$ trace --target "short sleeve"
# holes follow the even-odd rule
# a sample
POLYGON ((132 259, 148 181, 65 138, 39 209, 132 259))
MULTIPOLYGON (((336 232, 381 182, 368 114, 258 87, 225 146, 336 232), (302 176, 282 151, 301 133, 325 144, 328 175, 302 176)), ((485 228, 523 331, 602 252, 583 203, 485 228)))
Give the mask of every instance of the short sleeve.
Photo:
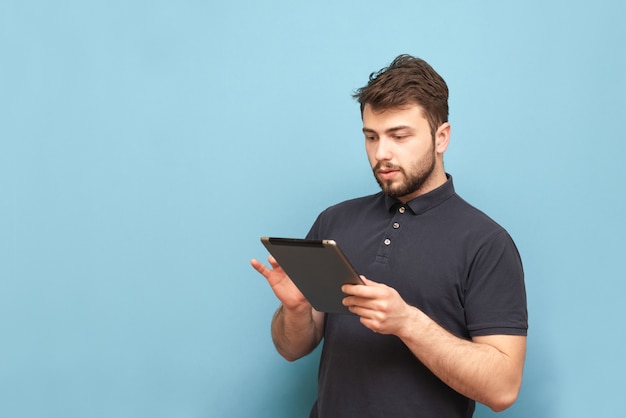
POLYGON ((480 247, 473 260, 469 273, 465 297, 465 306, 466 322, 470 336, 478 336, 502 334, 507 335, 527 335, 528 319, 523 267, 519 253, 512 239, 504 229, 495 233, 480 247))

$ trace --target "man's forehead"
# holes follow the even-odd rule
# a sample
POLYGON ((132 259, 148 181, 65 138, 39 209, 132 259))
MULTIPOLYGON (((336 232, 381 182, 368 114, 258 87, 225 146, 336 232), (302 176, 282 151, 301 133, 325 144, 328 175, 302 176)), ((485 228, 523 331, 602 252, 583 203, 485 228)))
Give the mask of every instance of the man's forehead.
POLYGON ((423 108, 416 104, 410 104, 406 105, 386 108, 376 108, 366 105, 363 111, 362 118, 364 125, 384 120, 398 120, 396 121, 404 120, 408 123, 411 122, 411 124, 423 121, 427 121, 423 108))

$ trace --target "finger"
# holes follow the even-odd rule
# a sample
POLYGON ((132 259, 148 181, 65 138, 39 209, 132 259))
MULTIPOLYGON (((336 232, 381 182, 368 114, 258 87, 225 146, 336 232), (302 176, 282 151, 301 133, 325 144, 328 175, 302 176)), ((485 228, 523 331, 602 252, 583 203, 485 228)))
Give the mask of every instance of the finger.
POLYGON ((262 263, 255 259, 252 259, 250 262, 253 268, 265 277, 272 271, 268 268, 262 263))
POLYGON ((347 284, 343 285, 341 289, 344 294, 356 296, 369 299, 375 298, 380 296, 382 288, 379 284, 371 281, 368 281, 369 284, 365 285, 357 285, 347 284))
POLYGON ((272 255, 269 255, 268 257, 268 261, 273 268, 279 268, 280 266, 276 260, 272 255))
POLYGON ((352 308, 365 308, 369 307, 370 299, 367 299, 355 296, 348 296, 342 299, 342 304, 345 306, 352 308))
POLYGON ((365 276, 361 275, 360 276, 360 277, 365 285, 369 285, 370 286, 380 284, 376 282, 368 279, 365 276))
POLYGON ((363 306, 354 305, 350 305, 349 307, 348 305, 348 310, 352 313, 360 317, 362 322, 365 320, 372 320, 375 316, 375 312, 368 308, 363 306))
POLYGON ((346 294, 346 295, 355 296, 363 296, 363 289, 364 285, 344 284, 341 288, 342 292, 346 294))

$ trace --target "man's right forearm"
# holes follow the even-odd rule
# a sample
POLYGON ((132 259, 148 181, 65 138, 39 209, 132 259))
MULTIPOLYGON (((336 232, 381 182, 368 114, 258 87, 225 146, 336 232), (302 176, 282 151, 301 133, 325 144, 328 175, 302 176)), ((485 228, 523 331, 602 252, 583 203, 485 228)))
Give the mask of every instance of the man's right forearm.
POLYGON ((309 306, 292 309, 287 309, 281 304, 273 317, 271 330, 273 342, 279 354, 289 361, 294 361, 310 353, 319 343, 322 337, 323 314, 316 312, 309 306))

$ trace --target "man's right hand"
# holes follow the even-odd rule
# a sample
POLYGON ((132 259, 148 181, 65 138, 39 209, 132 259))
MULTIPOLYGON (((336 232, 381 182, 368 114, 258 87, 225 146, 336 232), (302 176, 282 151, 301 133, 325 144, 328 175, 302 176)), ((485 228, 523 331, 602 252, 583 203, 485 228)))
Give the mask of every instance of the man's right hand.
POLYGON ((268 259, 271 269, 256 259, 251 260, 251 266, 266 278, 276 296, 281 302, 284 307, 290 310, 295 309, 301 309, 307 307, 310 309, 310 305, 304 296, 289 277, 280 266, 273 256, 269 255, 268 259))
POLYGON ((252 267, 265 277, 281 304, 274 316, 272 322, 272 338, 278 352, 289 361, 294 361, 309 353, 318 345, 322 338, 324 326, 324 314, 315 310, 273 257, 269 255, 268 259, 271 269, 255 259, 250 260, 252 267))

